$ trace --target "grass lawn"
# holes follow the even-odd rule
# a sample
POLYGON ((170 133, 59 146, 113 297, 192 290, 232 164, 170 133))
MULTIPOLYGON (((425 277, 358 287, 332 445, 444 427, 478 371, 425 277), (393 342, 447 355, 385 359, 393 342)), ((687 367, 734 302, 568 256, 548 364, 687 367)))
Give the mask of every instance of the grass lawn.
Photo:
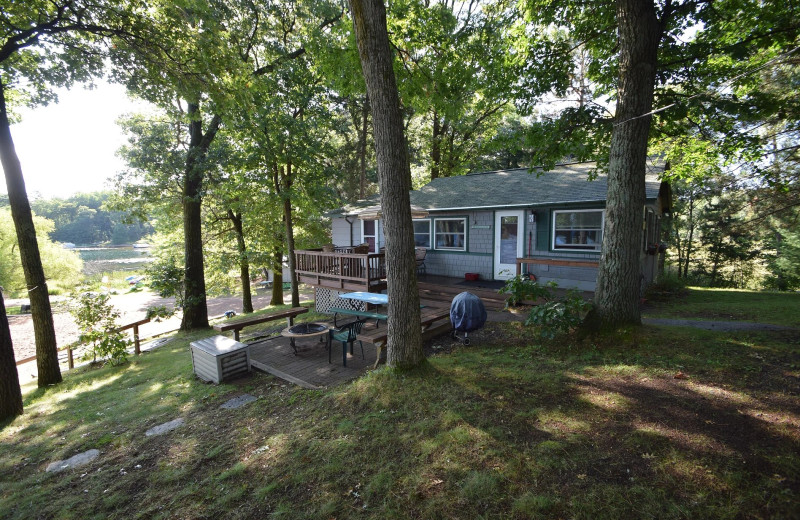
POLYGON ((682 292, 677 296, 664 302, 652 301, 644 313, 649 317, 660 318, 684 318, 727 321, 731 320, 759 322, 800 328, 800 292, 784 293, 776 292, 701 288, 693 287, 682 292))
MULTIPOLYGON (((173 342, 120 367, 84 368, 67 374, 64 383, 47 391, 30 389, 25 398, 26 413, 0 430, 0 518, 542 518, 798 518, 800 506, 800 333, 726 333, 654 326, 632 330, 598 344, 563 341, 542 344, 518 323, 494 323, 471 335, 474 344, 431 357, 424 368, 404 375, 381 368, 352 383, 324 391, 307 391, 260 373, 220 387, 201 383, 193 377, 187 343, 208 333, 178 336, 173 342), (59 474, 44 473, 47 463, 93 448, 102 454, 89 465, 59 474), (165 435, 145 438, 146 429, 179 417, 185 418, 185 426, 165 435), (247 391, 259 400, 236 410, 221 410, 218 405, 247 391)), ((451 347, 445 336, 435 346, 451 347)))

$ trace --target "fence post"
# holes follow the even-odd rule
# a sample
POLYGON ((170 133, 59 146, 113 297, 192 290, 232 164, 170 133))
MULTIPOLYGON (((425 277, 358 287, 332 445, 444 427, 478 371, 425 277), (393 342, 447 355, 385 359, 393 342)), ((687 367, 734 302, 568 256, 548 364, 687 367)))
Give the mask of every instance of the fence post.
POLYGON ((70 370, 74 369, 74 365, 73 350, 70 346, 67 350, 68 350, 68 367, 70 370))
POLYGON ((139 355, 140 353, 139 329, 138 325, 134 325, 133 327, 134 341, 134 351, 135 355, 139 355))

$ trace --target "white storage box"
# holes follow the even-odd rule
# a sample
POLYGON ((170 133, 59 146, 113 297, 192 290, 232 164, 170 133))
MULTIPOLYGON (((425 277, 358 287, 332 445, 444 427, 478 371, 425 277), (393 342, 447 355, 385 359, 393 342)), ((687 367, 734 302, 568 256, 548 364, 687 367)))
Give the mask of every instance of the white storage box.
POLYGON ((216 336, 192 342, 190 346, 194 373, 203 380, 218 383, 246 374, 250 370, 249 355, 249 346, 245 344, 224 336, 216 336))

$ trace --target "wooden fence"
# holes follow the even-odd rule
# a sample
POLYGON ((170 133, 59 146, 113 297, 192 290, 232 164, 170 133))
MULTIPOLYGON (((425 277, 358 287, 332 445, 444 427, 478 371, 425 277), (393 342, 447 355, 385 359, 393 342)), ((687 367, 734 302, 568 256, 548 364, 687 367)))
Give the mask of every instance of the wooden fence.
MULTIPOLYGON (((145 318, 135 322, 129 323, 118 328, 116 331, 122 331, 130 329, 133 329, 134 352, 135 356, 141 354, 140 345, 139 326, 151 322, 150 318, 145 318)), ((68 353, 68 368, 73 370, 74 366, 73 349, 76 345, 74 343, 57 350, 60 352, 66 350, 68 353)), ((35 355, 24 359, 16 361, 16 366, 38 359, 35 355)))

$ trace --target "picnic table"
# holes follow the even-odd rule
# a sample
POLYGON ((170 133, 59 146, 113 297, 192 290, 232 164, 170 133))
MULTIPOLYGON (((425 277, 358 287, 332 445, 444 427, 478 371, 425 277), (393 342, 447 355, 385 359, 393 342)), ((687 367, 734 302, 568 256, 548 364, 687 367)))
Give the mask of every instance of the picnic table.
MULTIPOLYGON (((338 328, 337 321, 337 315, 342 314, 365 319, 376 319, 376 328, 380 321, 385 321, 389 318, 387 314, 365 310, 365 311, 340 307, 333 307, 328 310, 334 313, 334 326, 338 328)), ((379 293, 361 292, 352 292, 339 295, 339 298, 344 299, 364 302, 370 305, 380 306, 388 304, 388 295, 379 293)))
MULTIPOLYGON (((266 289, 270 289, 273 287, 273 283, 272 279, 267 281, 262 281, 257 283, 257 289, 266 290, 266 289)), ((283 282, 283 286, 281 287, 285 290, 286 289, 290 289, 291 287, 291 283, 289 282, 283 282)))
MULTIPOLYGON (((388 330, 384 326, 359 334, 357 338, 364 342, 373 344, 377 348, 376 360, 373 368, 377 368, 380 361, 382 350, 386 343, 388 330)), ((449 318, 449 308, 440 308, 428 307, 421 311, 420 320, 421 330, 423 334, 436 323, 449 318)))
POLYGON ((352 300, 366 302, 364 303, 375 305, 388 305, 388 294, 376 293, 358 291, 360 292, 353 292, 341 294, 340 293, 339 298, 352 300))

